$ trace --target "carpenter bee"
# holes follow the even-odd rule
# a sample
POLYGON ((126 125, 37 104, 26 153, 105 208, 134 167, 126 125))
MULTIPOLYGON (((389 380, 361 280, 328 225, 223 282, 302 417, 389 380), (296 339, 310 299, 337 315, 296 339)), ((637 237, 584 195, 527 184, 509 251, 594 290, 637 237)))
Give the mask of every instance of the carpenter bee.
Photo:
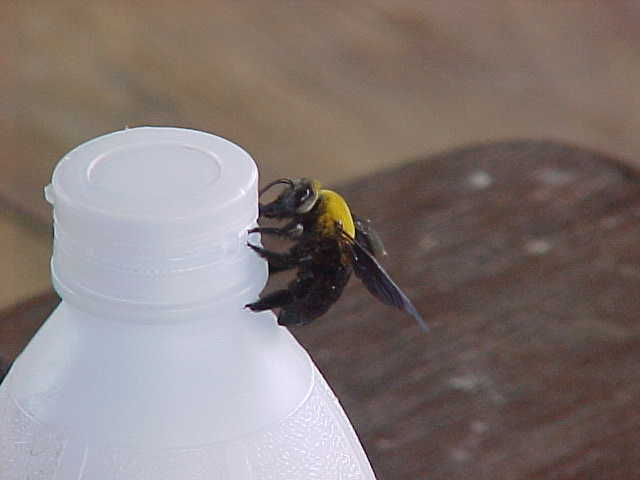
POLYGON ((283 227, 256 227, 248 232, 280 236, 292 240, 294 244, 288 252, 275 252, 250 243, 247 245, 268 261, 270 274, 294 268, 298 269, 296 277, 289 283, 288 288, 275 291, 245 307, 255 311, 279 308, 278 321, 279 325, 300 325, 309 323, 324 314, 338 300, 350 277, 352 272, 362 281, 369 292, 385 304, 401 309, 413 316, 422 328, 426 331, 427 325, 410 300, 393 281, 374 257, 385 253, 381 240, 369 222, 352 215, 346 202, 338 193, 322 188, 319 182, 308 178, 294 179, 283 178, 270 183, 259 192, 261 196, 274 185, 283 184, 288 186, 273 202, 259 205, 259 217, 289 221, 283 227))

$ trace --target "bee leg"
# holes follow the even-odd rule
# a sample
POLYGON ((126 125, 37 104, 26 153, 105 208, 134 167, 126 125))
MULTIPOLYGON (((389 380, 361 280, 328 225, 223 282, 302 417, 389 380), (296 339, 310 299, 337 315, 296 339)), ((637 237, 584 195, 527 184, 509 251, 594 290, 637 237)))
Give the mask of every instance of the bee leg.
POLYGON ((303 232, 303 226, 298 223, 293 223, 281 228, 273 227, 257 227, 249 230, 248 234, 255 233, 267 234, 289 238, 296 238, 300 236, 303 232))
POLYGON ((252 244, 248 243, 248 246, 254 250, 260 256, 268 261, 269 265, 270 273, 273 273, 295 267, 298 262, 296 260, 292 255, 288 253, 274 252, 252 244))
POLYGON ((269 264, 269 273, 276 273, 280 271, 287 270, 296 267, 306 259, 301 259, 296 256, 289 253, 274 252, 249 243, 247 245, 251 248, 263 258, 267 260, 269 264))
POLYGON ((293 294, 289 290, 283 289, 272 292, 255 302, 245 305, 245 307, 255 312, 286 306, 293 302, 294 298, 293 294))
POLYGON ((277 266, 272 263, 268 263, 268 269, 269 275, 275 274, 284 271, 294 268, 295 265, 291 266, 290 265, 282 266, 277 266))
POLYGON ((278 315, 278 324, 282 326, 291 326, 304 325, 310 323, 313 319, 307 317, 303 315, 298 311, 294 309, 283 308, 278 315))

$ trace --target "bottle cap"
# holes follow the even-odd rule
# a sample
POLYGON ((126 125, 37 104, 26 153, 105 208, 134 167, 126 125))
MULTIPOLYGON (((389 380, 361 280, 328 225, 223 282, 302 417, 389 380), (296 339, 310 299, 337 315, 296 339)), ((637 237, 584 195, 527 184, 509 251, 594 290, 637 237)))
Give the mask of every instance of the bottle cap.
POLYGON ((211 134, 187 129, 158 127, 140 127, 120 131, 96 138, 79 146, 63 157, 55 169, 51 184, 45 188, 45 196, 54 207, 54 254, 52 260, 53 285, 62 297, 90 297, 113 302, 173 306, 201 303, 230 288, 246 287, 249 276, 257 274, 259 291, 263 270, 245 248, 247 230, 255 223, 258 214, 257 169, 251 157, 237 145, 211 134))

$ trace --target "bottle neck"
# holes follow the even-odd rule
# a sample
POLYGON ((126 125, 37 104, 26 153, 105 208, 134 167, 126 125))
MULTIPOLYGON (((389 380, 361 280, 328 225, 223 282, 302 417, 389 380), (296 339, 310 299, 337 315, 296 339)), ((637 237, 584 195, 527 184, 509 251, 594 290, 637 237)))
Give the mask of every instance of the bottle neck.
POLYGON ((118 317, 154 320, 198 316, 210 310, 217 310, 224 304, 236 303, 241 306, 256 299, 266 283, 268 274, 266 263, 246 247, 247 238, 246 229, 217 241, 204 242, 201 248, 179 254, 145 250, 137 246, 134 252, 125 245, 117 245, 121 250, 121 255, 102 256, 99 248, 93 251, 74 246, 62 230, 56 227, 51 268, 53 286, 64 301, 76 308, 94 314, 99 314, 106 311, 115 313, 118 317))

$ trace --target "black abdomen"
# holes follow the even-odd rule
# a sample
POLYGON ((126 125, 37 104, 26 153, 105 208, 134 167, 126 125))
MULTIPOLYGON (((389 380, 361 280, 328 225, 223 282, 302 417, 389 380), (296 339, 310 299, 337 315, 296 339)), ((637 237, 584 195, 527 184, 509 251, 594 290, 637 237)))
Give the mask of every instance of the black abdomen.
POLYGON ((331 239, 313 243, 309 253, 313 260, 300 268, 295 279, 288 286, 294 297, 294 301, 282 309, 278 317, 279 325, 299 325, 308 323, 327 312, 330 308, 339 298, 349 280, 352 270, 350 265, 344 264, 342 260, 344 257, 339 243, 331 239))

